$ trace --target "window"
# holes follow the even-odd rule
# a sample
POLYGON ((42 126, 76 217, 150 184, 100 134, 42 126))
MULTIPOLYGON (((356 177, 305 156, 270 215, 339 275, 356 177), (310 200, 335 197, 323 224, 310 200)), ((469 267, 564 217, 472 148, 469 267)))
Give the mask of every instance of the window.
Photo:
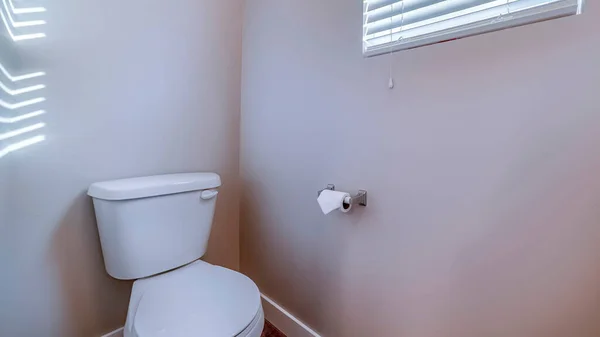
POLYGON ((417 47, 507 28, 580 13, 584 0, 402 0, 364 0, 363 14, 363 53, 368 56, 417 47))

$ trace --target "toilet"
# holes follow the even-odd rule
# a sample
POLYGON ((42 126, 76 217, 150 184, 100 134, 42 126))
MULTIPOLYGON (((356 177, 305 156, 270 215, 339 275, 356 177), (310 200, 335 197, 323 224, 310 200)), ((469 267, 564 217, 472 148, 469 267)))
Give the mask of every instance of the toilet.
POLYGON ((212 173, 187 173, 117 180, 92 184, 87 193, 93 200, 106 270, 114 278, 121 280, 134 280, 123 337, 259 337, 264 327, 264 317, 259 290, 252 280, 240 273, 199 260, 205 254, 212 225, 218 192, 221 182, 219 175, 212 173))

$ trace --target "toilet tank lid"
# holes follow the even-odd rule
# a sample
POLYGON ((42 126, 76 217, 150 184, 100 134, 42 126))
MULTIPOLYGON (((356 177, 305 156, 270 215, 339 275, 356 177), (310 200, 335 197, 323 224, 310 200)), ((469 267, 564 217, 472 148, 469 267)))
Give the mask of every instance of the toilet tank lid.
POLYGON ((109 200, 127 200, 144 198, 165 195, 216 188, 221 185, 220 175, 213 173, 183 173, 181 174, 175 174, 151 176, 117 180, 97 183, 92 184, 88 190, 88 195, 96 199, 109 200))

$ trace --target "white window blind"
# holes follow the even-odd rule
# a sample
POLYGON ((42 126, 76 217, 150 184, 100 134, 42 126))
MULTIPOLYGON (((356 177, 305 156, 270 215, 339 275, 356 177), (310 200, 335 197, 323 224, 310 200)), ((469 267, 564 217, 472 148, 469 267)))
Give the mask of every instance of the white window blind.
POLYGON ((580 13, 584 0, 401 0, 364 0, 363 21, 363 51, 366 56, 371 56, 383 53, 426 45, 526 24, 580 13))

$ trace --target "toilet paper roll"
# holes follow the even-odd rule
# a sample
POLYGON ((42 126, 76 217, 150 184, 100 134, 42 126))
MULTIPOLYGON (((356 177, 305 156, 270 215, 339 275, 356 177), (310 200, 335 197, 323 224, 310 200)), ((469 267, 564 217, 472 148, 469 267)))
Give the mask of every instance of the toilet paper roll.
POLYGON ((319 196, 317 200, 324 214, 328 214, 337 209, 339 209, 343 212, 348 212, 351 208, 351 204, 344 206, 344 201, 351 199, 349 193, 342 192, 329 190, 323 190, 319 196))
POLYGON ((343 201, 342 206, 340 209, 340 211, 344 213, 348 213, 352 208, 352 198, 348 195, 343 201))

